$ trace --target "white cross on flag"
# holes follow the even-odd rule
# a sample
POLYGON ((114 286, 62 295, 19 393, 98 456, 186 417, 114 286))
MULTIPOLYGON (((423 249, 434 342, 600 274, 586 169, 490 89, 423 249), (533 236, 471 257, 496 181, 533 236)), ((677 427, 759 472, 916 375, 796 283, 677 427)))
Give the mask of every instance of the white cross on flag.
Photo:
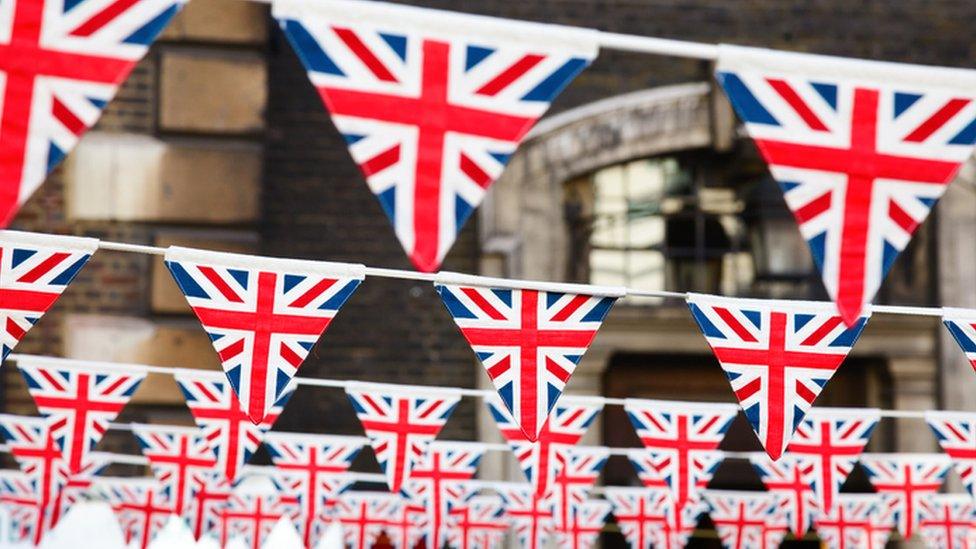
POLYGON ((234 482, 240 474, 242 468, 262 442, 264 435, 272 426, 292 393, 286 393, 275 407, 271 408, 262 423, 255 425, 241 407, 225 375, 218 372, 189 370, 178 370, 173 376, 183 393, 188 407, 205 439, 217 457, 217 465, 214 470, 223 474, 228 481, 234 482))
POLYGON ((557 458, 557 451, 576 445, 603 407, 602 401, 592 398, 574 396, 561 398, 533 442, 528 439, 500 400, 495 397, 484 399, 499 429, 509 445, 527 479, 534 487, 538 496, 543 497, 549 495, 555 478, 559 471, 560 462, 557 458))
POLYGON ((630 451, 628 456, 643 484, 648 487, 665 487, 669 489, 676 504, 681 505, 688 501, 698 501, 700 490, 706 486, 722 459, 722 454, 717 449, 739 409, 733 404, 719 404, 628 399, 623 406, 645 449, 630 451))
POLYGON ((371 549, 381 534, 389 528, 391 522, 400 512, 403 502, 399 495, 395 494, 379 492, 364 492, 350 491, 342 494, 338 499, 336 509, 336 518, 341 523, 345 546, 354 549, 371 549))
POLYGON ((790 531, 798 538, 803 537, 810 528, 818 512, 816 497, 809 483, 803 476, 801 469, 791 455, 787 454, 777 461, 772 461, 769 456, 761 453, 750 454, 749 459, 762 481, 767 490, 780 498, 778 503, 786 518, 790 531))
POLYGON ((374 451, 377 460, 386 475, 391 492, 397 493, 411 476, 412 469, 424 456, 430 444, 436 437, 460 400, 460 393, 452 389, 364 383, 348 385, 346 391, 374 451))
POLYGON ((770 516, 777 512, 777 497, 769 492, 745 491, 706 490, 702 494, 709 507, 709 514, 715 527, 724 549, 759 549, 764 547, 764 536, 770 516))
MULTIPOLYGON (((98 240, 94 239, 30 233, 15 231, 0 231, 0 364, 8 356, 17 344, 41 317, 59 298, 78 273, 85 265, 98 246, 98 240)), ((0 126, 2 126, 2 114, 0 114, 0 126)), ((4 183, 0 177, 0 189, 4 183)))
POLYGON ((970 495, 976 498, 976 413, 933 411, 928 411, 925 416, 926 421, 934 433, 942 449, 951 459, 955 469, 970 495))
POLYGON ((18 366, 26 382, 28 390, 40 413, 47 419, 53 435, 62 450, 62 456, 72 474, 80 472, 89 464, 88 455, 103 436, 109 425, 125 407, 145 376, 144 372, 120 365, 33 356, 19 356, 18 366))
POLYGON ((907 540, 913 536, 925 514, 929 498, 941 488, 950 466, 950 458, 940 454, 862 454, 861 463, 867 473, 871 483, 883 499, 883 506, 891 510, 895 517, 899 533, 907 540))
POLYGON ((435 286, 444 304, 485 369, 505 407, 529 441, 535 441, 568 382, 617 298, 625 295, 625 289, 566 284, 553 284, 495 279, 449 273, 439 273, 435 286))
POLYGON ((121 84, 183 3, 179 0, 10 0, 0 6, 0 226, 8 226, 19 208, 43 182, 48 173, 60 163, 87 130, 94 124, 121 84))
POLYGON ((869 318, 863 315, 853 326, 846 326, 832 304, 819 302, 728 298, 690 293, 687 300, 693 316, 727 376, 742 409, 767 453, 774 460, 779 459, 804 415, 847 356, 869 318))
POLYGON ((553 506, 550 500, 536 495, 533 486, 528 484, 496 482, 487 487, 499 494, 505 502, 506 517, 514 531, 519 546, 526 549, 545 549, 555 533, 554 514, 553 506))
POLYGON ((976 71, 859 60, 721 45, 716 69, 717 77, 780 186, 840 314, 849 326, 856 323, 866 305, 871 302, 893 263, 964 163, 972 156, 976 133, 976 71))
MULTIPOLYGON (((872 516, 881 515, 882 498, 877 494, 839 494, 831 511, 821 511, 815 522, 815 528, 826 549, 883 549, 885 542, 878 544, 879 538, 872 525, 872 516)), ((891 522, 888 530, 895 525, 891 522)))
POLYGON ((573 515, 588 499, 595 484, 610 454, 609 448, 603 447, 574 447, 558 448, 555 455, 557 472, 548 499, 553 503, 554 511, 555 527, 558 533, 572 534, 571 530, 581 525, 574 522, 573 515))
POLYGON ((163 494, 163 488, 153 479, 138 477, 101 477, 92 482, 92 491, 102 497, 111 507, 122 530, 127 545, 134 544, 141 549, 146 549, 164 527, 172 513, 172 509, 168 500, 163 494))
MULTIPOLYGON (((497 494, 474 495, 463 503, 452 508, 450 512, 449 546, 460 549, 489 549, 500 547, 508 528, 504 513, 504 500, 497 494)), ((415 543, 409 543, 408 547, 415 547, 415 543)), ((573 549, 586 549, 581 547, 573 549)))
POLYGON ((651 547, 658 549, 683 549, 687 543, 698 522, 698 518, 707 506, 704 501, 688 502, 680 506, 674 503, 667 489, 658 488, 607 487, 604 494, 613 506, 613 513, 622 532, 632 548, 637 549, 651 547))
POLYGON ((816 494, 818 507, 823 512, 830 512, 842 485, 846 480, 864 449, 873 430, 880 418, 878 409, 816 408, 804 418, 797 428, 787 450, 793 458, 816 494))
POLYGON ((556 96, 597 54, 596 36, 592 31, 383 3, 341 0, 315 4, 302 0, 276 0, 272 12, 297 53, 373 192, 395 229, 396 235, 418 271, 435 272, 461 229, 503 169, 521 141, 556 96))
POLYGON ((926 546, 933 549, 971 549, 976 543, 976 516, 974 516, 974 502, 969 496, 960 494, 932 494, 928 500, 925 515, 920 524, 919 532, 926 546))
POLYGON ((251 421, 259 425, 294 387, 293 377, 330 322, 364 278, 364 266, 358 265, 270 258, 169 247, 166 252, 165 261, 178 286, 209 336, 234 391, 251 421))

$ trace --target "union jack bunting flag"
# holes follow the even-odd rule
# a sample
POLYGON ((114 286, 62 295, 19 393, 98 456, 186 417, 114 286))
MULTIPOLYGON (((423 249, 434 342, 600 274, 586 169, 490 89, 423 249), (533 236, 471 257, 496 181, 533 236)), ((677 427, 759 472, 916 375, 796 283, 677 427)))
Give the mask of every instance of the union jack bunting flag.
POLYGON ((609 456, 609 449, 605 447, 565 447, 557 450, 555 457, 555 467, 557 471, 548 497, 554 508, 554 522, 557 532, 568 533, 574 526, 572 514, 577 507, 585 503, 609 456))
POLYGON ((222 548, 225 543, 222 536, 223 532, 223 523, 221 519, 221 512, 226 504, 233 490, 231 483, 227 480, 222 471, 215 471, 208 475, 196 480, 191 507, 190 527, 195 540, 199 540, 204 536, 215 538, 220 542, 222 548))
POLYGON ((42 494, 36 481, 31 475, 18 470, 0 470, 0 503, 6 510, 10 519, 11 532, 14 541, 25 542, 36 547, 40 544, 46 531, 45 524, 45 511, 41 502, 42 494))
POLYGON ((690 500, 698 501, 700 490, 707 485, 722 458, 722 454, 716 451, 739 409, 733 404, 715 404, 628 399, 623 407, 646 449, 631 451, 628 455, 643 484, 648 487, 668 487, 674 500, 679 506, 690 500))
POLYGON ((759 452, 750 456, 750 461, 768 491, 780 498, 779 505, 785 515, 791 532, 798 538, 802 537, 810 528, 815 517, 818 512, 816 496, 803 474, 796 461, 788 454, 778 461, 773 461, 767 456, 759 452))
POLYGON ((409 479, 405 481, 401 494, 408 502, 423 506, 427 515, 424 533, 429 547, 443 547, 448 537, 448 517, 452 507, 460 504, 478 490, 470 481, 476 473, 477 465, 487 449, 481 443, 435 442, 431 443, 424 454, 414 466, 409 479))
POLYGON ((267 478, 271 481, 283 500, 294 508, 294 512, 289 514, 300 537, 309 539, 304 547, 316 547, 333 520, 333 513, 336 497, 357 482, 355 476, 341 473, 318 476, 329 479, 318 478, 319 488, 315 494, 323 503, 318 506, 319 514, 313 514, 312 506, 308 503, 312 499, 304 492, 307 476, 296 470, 282 471, 276 467, 267 474, 267 478), (322 496, 324 491, 334 494, 327 499, 322 496))
POLYGON ((873 544, 876 540, 872 538, 871 516, 879 513, 882 498, 876 494, 839 494, 834 507, 828 511, 821 510, 815 524, 817 534, 826 549, 865 549, 870 548, 883 549, 883 543, 879 546, 873 544))
MULTIPOLYGON (((70 237, 10 231, 0 231, 0 334, 0 363, 2 363, 28 331, 55 302, 90 258, 97 247, 99 241, 89 238, 70 237)), ((0 212, 4 209, 4 195, 0 192, 0 212)), ((0 190, 7 183, 0 176, 0 190)), ((0 117, 0 135, 3 134, 3 121, 0 117)), ((0 74, 3 73, 3 61, 0 61, 0 74)), ((0 29, 4 25, 0 14, 0 29)), ((0 160, 0 172, 4 163, 0 160)), ((0 137, 0 151, 3 142, 0 137)))
POLYGON ((558 529, 557 533, 560 546, 570 549, 590 549, 596 546, 597 541, 613 505, 608 501, 604 500, 589 499, 580 503, 574 504, 564 527, 558 529))
POLYGON ((769 517, 777 511, 777 498, 769 492, 743 491, 706 490, 702 494, 709 507, 709 513, 724 549, 758 549, 764 546, 764 537, 769 517))
POLYGON ((166 264, 192 309, 209 335, 230 383, 252 422, 259 424, 272 414, 284 396, 294 390, 293 376, 336 314, 364 278, 364 266, 270 258, 169 247, 165 255, 166 264))
POLYGON ((973 150, 976 139, 976 75, 975 71, 855 60, 722 45, 716 69, 718 79, 776 179, 821 272, 827 290, 847 324, 854 325, 876 293, 890 267, 973 150))
POLYGON ((934 433, 944 453, 950 457, 955 469, 970 495, 976 498, 976 414, 961 412, 928 411, 925 416, 926 421, 934 433))
POLYGON ((88 465, 89 455, 93 448, 101 439, 108 427, 128 402, 144 378, 146 373, 125 367, 71 360, 31 356, 19 356, 17 362, 28 389, 39 411, 48 421, 51 432, 61 449, 63 459, 72 474, 80 472, 88 465))
MULTIPOLYGON (((463 503, 451 509, 449 518, 450 526, 449 546, 458 549, 493 549, 500 547, 508 528, 505 516, 503 499, 497 493, 473 496, 463 503)), ((414 547, 415 543, 408 546, 414 547)))
POLYGON ((631 488, 609 487, 605 489, 605 497, 612 504, 613 512, 622 533, 633 549, 644 549, 652 547, 656 549, 682 549, 687 543, 705 507, 704 501, 688 502, 683 506, 676 506, 667 490, 656 488, 631 488))
POLYGON ((173 511, 166 497, 162 495, 162 489, 156 481, 152 479, 130 477, 124 478, 103 478, 96 479, 92 484, 92 490, 101 495, 111 507, 121 527, 126 545, 134 544, 142 549, 146 549, 150 543, 165 526, 173 511))
POLYGON ((48 514, 50 527, 52 529, 56 527, 63 516, 79 501, 86 497, 94 480, 112 461, 112 455, 99 452, 94 452, 90 455, 89 463, 81 472, 70 475, 67 481, 57 495, 48 514))
POLYGON ((526 549, 545 549, 555 533, 554 522, 554 510, 550 500, 536 495, 534 487, 528 484, 496 482, 487 487, 501 496, 505 503, 506 517, 514 532, 519 546, 526 549))
POLYGON ((484 283, 504 282, 442 272, 435 287, 448 310, 488 373, 502 401, 529 441, 535 441, 571 376, 617 298, 624 294, 622 289, 567 285, 550 287, 524 282, 521 287, 486 287, 484 283))
POLYGON ((870 482, 883 499, 882 507, 887 507, 894 515, 899 533, 906 539, 911 539, 925 515, 927 503, 930 497, 940 489, 950 466, 950 460, 947 456, 939 454, 862 454, 861 464, 868 474, 870 482))
POLYGON ((958 494, 933 494, 929 499, 925 518, 921 521, 919 532, 926 546, 933 549, 971 549, 976 541, 976 526, 974 512, 974 502, 970 496, 958 494))
POLYGON ((297 510, 292 500, 282 497, 275 493, 248 493, 236 490, 229 498, 221 513, 224 522, 228 532, 228 536, 240 538, 248 549, 260 549, 275 526, 283 517, 291 517, 297 510))
POLYGON ((217 463, 217 458, 199 428, 185 428, 166 426, 144 425, 133 425, 133 433, 140 444, 143 455, 148 459, 154 476, 170 500, 173 513, 187 521, 191 520, 195 491, 210 478, 217 463))
POLYGON ((603 406, 602 401, 584 397, 565 397, 553 409, 548 421, 542 427, 534 441, 528 440, 525 434, 500 400, 496 398, 486 398, 485 402, 500 431, 508 442, 527 479, 534 487, 538 496, 547 496, 550 492, 555 478, 559 471, 560 462, 557 458, 557 451, 576 445, 582 437, 603 406))
POLYGON ((272 11, 302 62, 374 194, 393 225, 399 241, 418 270, 435 272, 461 229, 527 133, 557 95, 598 53, 593 32, 410 7, 345 0, 312 6, 300 0, 277 1, 272 11))
POLYGON ((968 360, 976 371, 976 311, 972 310, 961 309, 943 308, 943 323, 956 341, 968 360))
POLYGON ((217 458, 216 470, 221 471, 227 480, 233 482, 239 476, 241 469, 262 442, 265 433, 271 428, 291 394, 287 392, 269 412, 262 423, 255 425, 240 406, 225 376, 217 372, 178 370, 173 376, 183 393, 188 407, 196 422, 217 458))
POLYGON ((389 529, 391 519, 398 515, 403 502, 399 496, 395 494, 378 492, 360 492, 350 491, 343 494, 338 498, 336 510, 336 518, 341 522, 345 545, 354 549, 371 549, 381 534, 389 529))
POLYGON ((773 496, 777 503, 777 510, 766 517, 766 523, 763 532, 763 542, 759 547, 762 549, 778 549, 784 539, 790 530, 786 512, 782 507, 782 499, 779 495, 775 494, 773 496))
POLYGON ((436 437, 460 400, 460 394, 452 390, 363 383, 348 386, 346 391, 374 451, 377 460, 386 475, 391 492, 399 492, 416 464, 422 459, 430 444, 436 437))
POLYGON ((879 410, 873 409, 817 408, 807 415, 797 428, 787 449, 816 494, 818 508, 825 513, 831 512, 841 487, 851 472, 880 417, 879 410))
POLYGON ((0 431, 9 450, 24 473, 34 482, 39 507, 50 514, 54 503, 71 476, 66 463, 62 458, 61 448, 53 436, 47 420, 43 418, 0 414, 0 431))
POLYGON ((306 547, 314 547, 324 531, 321 518, 327 515, 326 503, 347 487, 351 482, 343 477, 367 440, 359 437, 301 435, 271 432, 266 435, 264 443, 278 472, 290 480, 294 492, 298 494, 301 507, 299 530, 306 547))
POLYGON ((111 0, 17 0, 6 4, 0 15, 0 83, 0 103, 3 107, 0 133, 0 227, 9 225, 17 211, 74 146, 85 131, 94 124, 123 81, 181 4, 173 0, 136 0, 120 4, 111 0))
MULTIPOLYGON (((423 541, 428 529, 428 513, 425 505, 402 500, 402 502, 393 519, 389 520, 385 531, 394 547, 414 548, 423 541)), ((449 523, 447 531, 451 539, 456 539, 456 533, 453 529, 453 523, 449 523)))
POLYGON ((859 336, 868 319, 867 314, 847 328, 830 303, 727 298, 689 293, 688 302, 692 314, 726 374, 745 414, 769 456, 774 460, 779 459, 804 415, 847 355, 859 336))

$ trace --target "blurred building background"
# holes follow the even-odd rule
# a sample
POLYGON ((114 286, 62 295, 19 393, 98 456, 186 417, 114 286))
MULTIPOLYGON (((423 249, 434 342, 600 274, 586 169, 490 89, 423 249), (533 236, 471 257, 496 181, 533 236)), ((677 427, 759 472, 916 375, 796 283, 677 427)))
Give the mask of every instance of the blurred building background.
MULTIPOLYGON (((130 77, 97 125, 19 214, 14 228, 163 246, 171 244, 299 258, 362 262, 372 266, 410 268, 379 203, 374 199, 293 52, 269 16, 267 5, 239 0, 192 0, 130 77)), ((821 282, 779 191, 713 82, 711 65, 698 61, 606 51, 559 98, 517 153, 449 254, 444 269, 488 275, 764 297, 826 299, 821 282)), ((949 66, 972 66, 976 53, 972 32, 976 3, 966 0, 875 2, 775 0, 454 0, 426 0, 425 6, 645 35, 949 66)), ((100 250, 59 302, 18 346, 18 352, 211 369, 220 367, 208 340, 157 257, 100 250)), ((476 387, 489 383, 429 284, 370 278, 347 304, 299 373, 304 376, 476 387)), ((569 393, 733 402, 728 384, 682 302, 629 298, 616 306, 568 387, 569 393)), ((970 367, 936 318, 877 315, 818 404, 912 409, 976 407, 976 380, 970 367)), ((971 162, 896 263, 879 297, 882 303, 976 307, 976 183, 971 162)), ((275 428, 292 431, 358 433, 359 428, 342 392, 300 387, 275 428)), ((191 423, 176 385, 166 376, 150 376, 124 415, 129 420, 191 423)), ((871 446, 874 451, 935 449, 934 440, 918 420, 884 420, 871 446)), ((474 400, 465 399, 442 438, 500 440, 492 421, 474 400)), ((620 408, 609 407, 586 439, 618 447, 638 443, 620 408)), ((16 369, 3 370, 6 411, 34 413, 16 369)), ((759 487, 748 466, 724 463, 715 482, 728 487, 759 487)), ((521 478, 510 457, 492 453, 481 468, 485 479, 521 478)), ((759 449, 745 421, 739 421, 723 447, 735 450, 759 449)), ((610 483, 636 483, 627 462, 611 462, 605 474, 610 483)), ((103 447, 136 453, 127 433, 114 433, 103 447)), ((360 467, 376 467, 366 450, 360 467)))

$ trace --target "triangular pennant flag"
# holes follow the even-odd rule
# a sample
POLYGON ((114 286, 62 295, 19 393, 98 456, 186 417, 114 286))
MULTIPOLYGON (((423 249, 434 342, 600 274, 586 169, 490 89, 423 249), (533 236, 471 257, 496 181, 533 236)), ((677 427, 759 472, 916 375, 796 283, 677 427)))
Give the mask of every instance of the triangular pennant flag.
POLYGON ((859 60, 721 45, 716 69, 717 77, 780 186, 840 314, 849 326, 857 322, 865 305, 871 302, 892 264, 966 160, 972 156, 976 135, 976 71, 859 60))
POLYGON ((911 539, 923 518, 926 504, 931 495, 939 491, 951 464, 947 456, 939 454, 862 454, 861 464, 867 472, 871 483, 877 492, 882 495, 884 506, 891 508, 894 512, 898 531, 906 539, 911 539))
POLYGON ((81 472, 88 464, 89 455, 93 448, 101 439, 111 423, 127 404, 145 376, 145 372, 119 365, 33 356, 19 356, 17 363, 27 385, 28 390, 40 413, 47 419, 53 435, 62 450, 62 458, 66 463, 70 474, 81 472))
POLYGON ((278 471, 289 478, 293 485, 292 490, 298 494, 301 507, 299 532, 306 547, 316 547, 317 540, 325 531, 321 520, 327 513, 326 504, 352 483, 343 477, 367 440, 362 438, 327 435, 313 435, 270 432, 266 436, 264 442, 278 471))
POLYGON ((296 510, 289 515, 300 538, 308 537, 309 541, 304 547, 317 547, 320 539, 325 535, 328 527, 333 519, 332 515, 333 503, 339 494, 355 484, 356 480, 354 475, 338 473, 319 476, 318 482, 319 488, 314 495, 326 503, 317 506, 319 513, 314 513, 306 487, 308 475, 296 470, 281 470, 276 468, 267 475, 282 498, 282 503, 290 503, 296 510), (331 493, 328 497, 322 497, 324 492, 331 493))
POLYGON ((19 470, 0 470, 0 503, 5 509, 10 519, 10 527, 14 540, 26 543, 34 547, 38 546, 47 530, 45 526, 45 509, 42 503, 44 496, 39 483, 30 475, 19 470))
POLYGON ((399 492, 416 464, 420 461, 460 400, 460 394, 457 390, 367 383, 348 385, 346 391, 374 451, 377 460, 386 475, 391 492, 399 492))
POLYGON ((280 520, 297 512, 295 503, 287 498, 283 498, 277 493, 261 493, 236 490, 231 495, 221 512, 221 515, 228 537, 242 540, 244 546, 250 549, 261 549, 271 532, 280 520))
POLYGON ((398 515, 403 504, 402 500, 398 494, 378 492, 364 492, 350 491, 342 494, 338 499, 336 511, 336 516, 342 527, 345 546, 354 549, 368 549, 372 548, 381 534, 387 530, 390 518, 398 515))
POLYGON ((667 489, 653 488, 631 488, 607 487, 604 494, 613 507, 613 512, 622 533, 632 548, 639 549, 650 547, 665 549, 683 549, 696 526, 699 517, 706 507, 704 501, 688 502, 682 506, 676 505, 667 489))
POLYGON ((179 370, 173 376, 183 393, 188 407, 196 422, 217 458, 217 464, 214 470, 222 473, 228 481, 234 482, 241 473, 241 469, 261 443, 265 433, 271 428, 292 393, 285 393, 265 417, 262 423, 255 425, 245 413, 225 376, 218 372, 179 370))
MULTIPOLYGON (((777 509, 771 514, 766 516, 765 525, 763 532, 763 545, 759 546, 763 549, 777 549, 790 531, 789 518, 788 512, 785 506, 785 499, 779 494, 772 494, 777 509)), ((883 544, 877 548, 879 549, 884 546, 883 544)))
POLYGON ((534 486, 537 495, 541 497, 549 495, 560 464, 557 458, 557 452, 561 449, 573 446, 577 444, 604 405, 599 399, 573 396, 561 398, 534 441, 528 440, 516 420, 514 420, 500 399, 494 397, 484 399, 500 431, 507 441, 528 481, 534 486))
POLYGON ((928 411, 925 415, 926 421, 934 433, 944 453, 950 457, 954 467, 960 478, 970 495, 976 498, 976 413, 932 411, 928 411))
POLYGON ((562 447, 557 449, 555 457, 555 467, 557 471, 548 497, 554 507, 554 523, 557 533, 571 535, 575 525, 573 515, 588 499, 593 487, 609 457, 610 451, 605 447, 562 447))
MULTIPOLYGON (((97 249, 98 239, 71 237, 13 231, 0 231, 0 323, 0 364, 4 361, 16 345, 60 296, 97 249)), ((17 0, 22 6, 29 0, 17 0)), ((0 212, 4 201, 0 194, 0 212)), ((5 184, 0 176, 0 185, 5 184)), ((0 75, 3 69, 0 61, 0 75)))
POLYGON ((880 418, 880 411, 876 409, 817 408, 807 415, 798 427, 787 449, 789 453, 803 472, 804 479, 810 483, 817 497, 817 503, 821 513, 831 513, 841 487, 851 472, 880 418))
POLYGON ((943 308, 943 323, 965 354, 967 359, 976 371, 976 310, 943 308))
MULTIPOLYGON (((402 504, 395 511, 395 519, 388 521, 386 532, 394 547, 417 547, 427 537, 429 528, 428 524, 429 520, 428 510, 423 503, 419 504, 408 501, 401 498, 402 504)), ((453 524, 448 520, 447 536, 456 536, 453 524)))
POLYGON ((803 477, 803 473, 794 459, 788 454, 778 461, 772 461, 767 455, 756 453, 749 457, 751 463, 758 474, 767 490, 779 498, 779 506, 784 513, 789 526, 789 530, 798 538, 803 537, 810 528, 818 512, 816 496, 810 485, 803 477))
POLYGON ((153 479, 127 477, 123 478, 98 478, 92 485, 92 489, 103 497, 111 507, 121 528, 127 545, 134 544, 141 549, 147 549, 150 543, 165 526, 172 512, 166 497, 162 494, 163 488, 153 479))
POLYGON ((646 450, 632 450, 628 455, 643 484, 648 487, 669 487, 673 499, 679 506, 688 501, 698 501, 700 490, 706 486, 722 459, 722 454, 716 451, 739 409, 733 404, 720 404, 626 399, 624 408, 646 450))
POLYGON ((764 537, 769 517, 777 511, 775 497, 770 492, 707 490, 702 493, 709 506, 709 514, 724 549, 756 549, 765 547, 764 537))
POLYGON ((70 475, 67 481, 61 489, 53 503, 49 513, 50 529, 56 528, 59 522, 77 502, 87 497, 94 479, 106 468, 112 463, 113 456, 107 453, 93 452, 89 456, 88 465, 80 472, 70 475))
POLYGON ((4 6, 4 33, 0 37, 0 83, 0 103, 4 106, 0 126, 0 226, 8 226, 19 208, 43 182, 48 173, 56 167, 97 119, 120 85, 182 4, 180 0, 133 0, 118 4, 107 0, 86 0, 79 2, 48 0, 16 0, 4 6))
POLYGON ((612 509, 612 504, 605 500, 589 499, 573 505, 564 527, 556 529, 560 546, 572 549, 590 549, 596 546, 599 537, 602 532, 608 516, 612 509))
POLYGON ((925 517, 920 524, 919 533, 926 546, 933 549, 963 549, 972 547, 976 539, 976 519, 973 500, 969 496, 960 494, 932 494, 928 500, 925 512, 925 517))
POLYGON ((556 96, 597 54, 596 34, 591 31, 396 5, 347 0, 312 5, 301 0, 278 0, 272 11, 305 67, 369 185, 390 220, 403 247, 418 270, 435 272, 464 224, 481 202, 489 186, 497 179, 520 142, 556 96))
POLYGON ((294 387, 293 377, 332 319, 364 278, 364 266, 358 265, 270 258, 169 247, 165 256, 166 264, 192 309, 209 335, 229 381, 248 415, 255 424, 261 423, 294 387))
POLYGON ((192 519, 194 497, 197 490, 212 476, 218 460, 209 441, 205 439, 201 429, 137 424, 131 430, 140 444, 143 455, 148 459, 153 475, 167 494, 174 514, 188 522, 192 519))
POLYGON ((190 526, 195 540, 199 540, 205 536, 216 538, 222 548, 226 542, 222 538, 222 523, 220 514, 227 502, 234 487, 226 478, 222 470, 217 470, 207 477, 201 478, 194 491, 190 526))
POLYGON ((727 376, 745 414, 769 456, 774 460, 779 459, 804 416, 831 377, 844 360, 866 324, 868 316, 861 317, 854 325, 847 328, 830 303, 728 298, 690 293, 687 300, 693 316, 727 376))
POLYGON ((39 506, 50 514, 54 503, 71 476, 67 464, 62 458, 61 449, 53 434, 46 418, 0 414, 0 430, 9 451, 13 456, 22 470, 35 482, 39 506))
POLYGON ((623 289, 578 285, 548 285, 539 283, 508 281, 447 273, 441 273, 434 284, 448 310, 486 370, 503 403, 529 441, 535 441, 557 401, 616 299, 625 293, 623 289))
MULTIPOLYGON (((458 548, 483 549, 489 549, 500 546, 508 529, 508 525, 505 519, 504 501, 498 494, 485 494, 473 496, 463 503, 452 508, 450 512, 450 533, 449 546, 458 548)), ((409 543, 407 547, 415 547, 416 543, 409 543)), ((586 549, 581 546, 576 549, 586 549)))
POLYGON ((890 527, 885 534, 885 540, 878 544, 877 536, 872 526, 872 516, 880 514, 881 498, 878 494, 838 494, 834 505, 829 511, 821 510, 815 524, 817 534, 826 549, 884 548, 890 527))
POLYGON ((551 500, 536 495, 534 487, 528 484, 516 483, 495 482, 485 486, 500 495, 505 503, 506 517, 513 530, 519 547, 527 549, 544 549, 548 547, 551 540, 555 533, 554 510, 551 500))
POLYGON ((447 540, 449 532, 447 521, 452 507, 460 504, 479 489, 469 481, 474 477, 478 463, 486 451, 486 446, 477 443, 445 442, 434 441, 429 446, 423 456, 412 468, 409 479, 404 482, 401 494, 410 504, 422 505, 427 516, 424 534, 428 547, 442 547, 447 540))

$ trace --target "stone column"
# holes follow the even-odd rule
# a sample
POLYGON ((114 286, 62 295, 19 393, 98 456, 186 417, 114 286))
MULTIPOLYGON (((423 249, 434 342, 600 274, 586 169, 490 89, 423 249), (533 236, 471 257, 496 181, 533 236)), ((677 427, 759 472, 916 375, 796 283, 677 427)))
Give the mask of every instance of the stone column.
MULTIPOLYGON (((894 405, 897 410, 929 410, 937 407, 937 380, 936 371, 937 363, 934 359, 922 358, 893 358, 888 362, 893 379, 895 392, 894 397, 894 405)), ((897 419, 897 425, 895 434, 896 452, 939 452, 935 438, 921 420, 913 419, 897 419)))

